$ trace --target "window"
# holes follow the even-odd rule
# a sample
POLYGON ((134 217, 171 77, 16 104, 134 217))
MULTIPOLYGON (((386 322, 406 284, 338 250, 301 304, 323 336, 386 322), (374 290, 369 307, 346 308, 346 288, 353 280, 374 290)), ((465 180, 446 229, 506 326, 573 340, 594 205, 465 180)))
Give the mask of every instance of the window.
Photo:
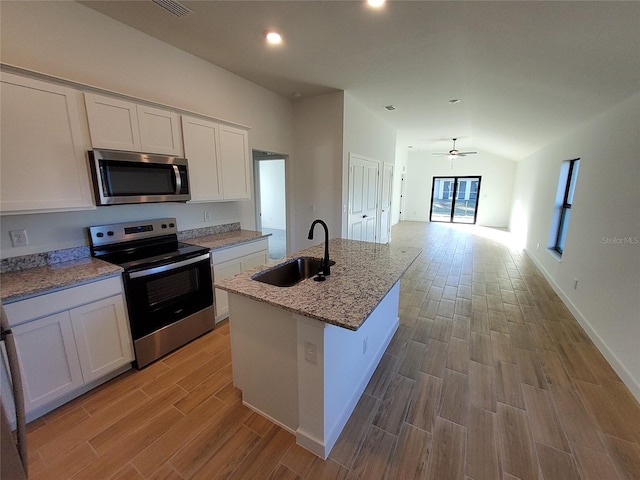
POLYGON ((458 200, 462 200, 466 199, 466 194, 467 182, 465 181, 461 181, 459 182, 458 191, 458 200))
POLYGON ((571 213, 579 165, 579 159, 576 159, 563 162, 561 169, 556 199, 554 216, 550 238, 550 249, 554 250, 561 255, 563 254, 571 213))

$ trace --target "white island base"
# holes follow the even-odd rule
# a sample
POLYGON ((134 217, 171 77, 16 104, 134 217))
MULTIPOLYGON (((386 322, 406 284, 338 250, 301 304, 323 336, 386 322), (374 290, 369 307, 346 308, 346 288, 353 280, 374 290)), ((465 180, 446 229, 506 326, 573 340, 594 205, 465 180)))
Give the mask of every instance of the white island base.
POLYGON ((236 294, 229 294, 232 359, 234 385, 241 390, 244 404, 294 434, 298 444, 326 460, 398 327, 399 287, 398 281, 357 331, 350 330, 304 316, 236 294))

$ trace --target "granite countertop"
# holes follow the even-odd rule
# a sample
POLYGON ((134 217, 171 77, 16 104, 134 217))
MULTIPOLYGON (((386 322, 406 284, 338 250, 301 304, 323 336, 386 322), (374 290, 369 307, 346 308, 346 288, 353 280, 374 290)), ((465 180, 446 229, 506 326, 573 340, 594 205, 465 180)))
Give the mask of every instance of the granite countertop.
POLYGON ((123 270, 121 267, 90 257, 83 259, 58 263, 1 274, 0 293, 1 300, 5 304, 50 292, 114 276, 120 275, 123 270))
MULTIPOLYGON (((124 270, 120 267, 91 257, 78 259, 4 273, 0 277, 0 300, 5 304, 35 296, 121 274, 124 270)), ((268 237, 271 234, 248 230, 232 230, 232 231, 185 239, 184 242, 206 247, 213 250, 232 246, 268 237)))
POLYGON ((261 232, 249 230, 234 230, 228 232, 203 236, 185 239, 184 242, 200 246, 206 247, 213 250, 230 247, 236 245, 253 241, 270 236, 272 234, 264 234, 261 232))
MULTIPOLYGON (((214 283, 215 287, 318 320, 352 330, 357 330, 364 322, 379 303, 423 250, 417 248, 388 244, 384 245, 343 239, 332 239, 329 243, 330 259, 336 262, 331 268, 331 275, 323 282, 317 282, 310 278, 290 287, 279 287, 252 280, 251 275, 266 268, 260 267, 214 283)), ((289 257, 308 256, 321 258, 324 254, 324 243, 305 249, 289 257)))

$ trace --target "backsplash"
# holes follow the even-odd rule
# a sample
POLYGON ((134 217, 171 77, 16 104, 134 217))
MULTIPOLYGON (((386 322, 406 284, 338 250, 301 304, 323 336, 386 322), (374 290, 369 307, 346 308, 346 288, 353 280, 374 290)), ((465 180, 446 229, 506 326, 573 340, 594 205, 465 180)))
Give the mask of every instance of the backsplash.
POLYGON ((239 221, 234 223, 226 224, 208 227, 205 227, 182 231, 178 232, 178 240, 182 241, 194 238, 210 235, 225 233, 236 230, 240 230, 240 225, 239 221))
MULTIPOLYGON (((8 258, 0 260, 0 273, 5 273, 23 270, 48 265, 87 258, 91 255, 89 246, 77 247, 8 258)), ((178 232, 178 240, 182 241, 199 237, 224 233, 236 230, 240 230, 240 222, 229 223, 215 226, 192 229, 178 232)))
POLYGON ((90 257, 90 250, 89 246, 81 246, 72 248, 21 256, 2 259, 0 263, 0 273, 5 273, 43 266, 90 257))

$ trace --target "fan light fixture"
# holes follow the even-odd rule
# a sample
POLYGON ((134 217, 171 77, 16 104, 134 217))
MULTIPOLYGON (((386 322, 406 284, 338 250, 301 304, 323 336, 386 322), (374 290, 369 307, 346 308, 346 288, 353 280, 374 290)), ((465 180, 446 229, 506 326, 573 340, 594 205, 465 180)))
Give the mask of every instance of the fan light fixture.
POLYGON ((474 155, 478 153, 476 152, 461 152, 457 149, 456 148, 455 143, 457 139, 458 138, 453 138, 453 148, 447 152, 445 153, 433 153, 433 155, 440 156, 446 156, 451 160, 469 155, 474 155))

